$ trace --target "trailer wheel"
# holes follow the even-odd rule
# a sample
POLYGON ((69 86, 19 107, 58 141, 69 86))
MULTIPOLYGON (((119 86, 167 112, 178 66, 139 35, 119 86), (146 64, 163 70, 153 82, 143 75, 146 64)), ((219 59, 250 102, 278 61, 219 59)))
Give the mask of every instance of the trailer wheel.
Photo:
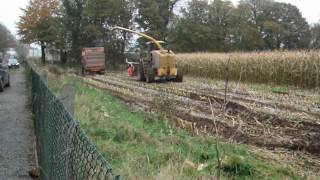
POLYGON ((178 73, 175 79, 173 80, 176 82, 183 82, 183 75, 182 74, 178 72, 178 73))
POLYGON ((84 67, 82 66, 81 72, 82 76, 86 76, 86 71, 84 67))
POLYGON ((145 81, 146 79, 144 73, 143 66, 140 64, 137 68, 137 80, 140 81, 145 81))

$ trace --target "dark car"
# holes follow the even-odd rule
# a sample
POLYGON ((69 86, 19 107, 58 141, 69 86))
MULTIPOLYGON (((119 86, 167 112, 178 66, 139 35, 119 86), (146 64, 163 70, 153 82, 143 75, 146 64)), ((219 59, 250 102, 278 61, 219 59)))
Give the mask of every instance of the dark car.
POLYGON ((9 87, 10 85, 10 77, 8 69, 8 67, 1 64, 0 65, 0 92, 4 92, 3 91, 5 87, 9 87))

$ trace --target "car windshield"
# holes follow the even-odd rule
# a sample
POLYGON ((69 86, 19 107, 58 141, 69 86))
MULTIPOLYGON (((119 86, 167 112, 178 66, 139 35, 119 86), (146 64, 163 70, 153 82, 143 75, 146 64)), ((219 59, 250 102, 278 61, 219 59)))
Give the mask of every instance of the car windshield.
POLYGON ((17 64, 18 63, 17 59, 9 59, 9 64, 17 64))

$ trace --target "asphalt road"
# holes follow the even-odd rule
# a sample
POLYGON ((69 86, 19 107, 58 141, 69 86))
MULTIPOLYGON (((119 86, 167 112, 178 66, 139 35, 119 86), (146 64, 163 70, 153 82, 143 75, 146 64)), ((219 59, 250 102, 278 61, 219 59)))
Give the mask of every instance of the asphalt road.
POLYGON ((33 124, 31 118, 31 114, 29 109, 27 109, 27 96, 26 81, 23 69, 22 68, 18 70, 13 70, 10 72, 11 80, 11 87, 5 89, 4 93, 0 93, 0 180, 27 180, 31 179, 27 173, 32 170, 35 165, 34 150, 34 145, 33 124))

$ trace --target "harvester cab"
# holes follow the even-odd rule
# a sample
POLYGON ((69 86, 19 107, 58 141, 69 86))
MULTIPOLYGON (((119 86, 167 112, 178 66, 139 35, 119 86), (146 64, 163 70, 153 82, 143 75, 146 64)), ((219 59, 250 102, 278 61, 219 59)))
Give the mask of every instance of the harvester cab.
POLYGON ((143 33, 138 32, 128 29, 120 27, 115 27, 111 30, 121 30, 136 34, 149 40, 148 47, 148 51, 145 53, 141 53, 142 55, 139 61, 135 63, 126 61, 129 65, 128 74, 131 76, 135 76, 137 80, 144 81, 149 82, 147 83, 155 82, 155 80, 172 80, 178 82, 183 82, 183 77, 177 67, 176 57, 173 51, 163 48, 162 44, 166 43, 162 41, 158 41, 151 37, 143 33))
MULTIPOLYGON (((150 41, 146 43, 146 45, 148 49, 149 52, 156 50, 160 50, 154 42, 150 41)), ((167 43, 163 41, 157 41, 161 46, 162 48, 167 49, 166 46, 167 48, 167 43)))

